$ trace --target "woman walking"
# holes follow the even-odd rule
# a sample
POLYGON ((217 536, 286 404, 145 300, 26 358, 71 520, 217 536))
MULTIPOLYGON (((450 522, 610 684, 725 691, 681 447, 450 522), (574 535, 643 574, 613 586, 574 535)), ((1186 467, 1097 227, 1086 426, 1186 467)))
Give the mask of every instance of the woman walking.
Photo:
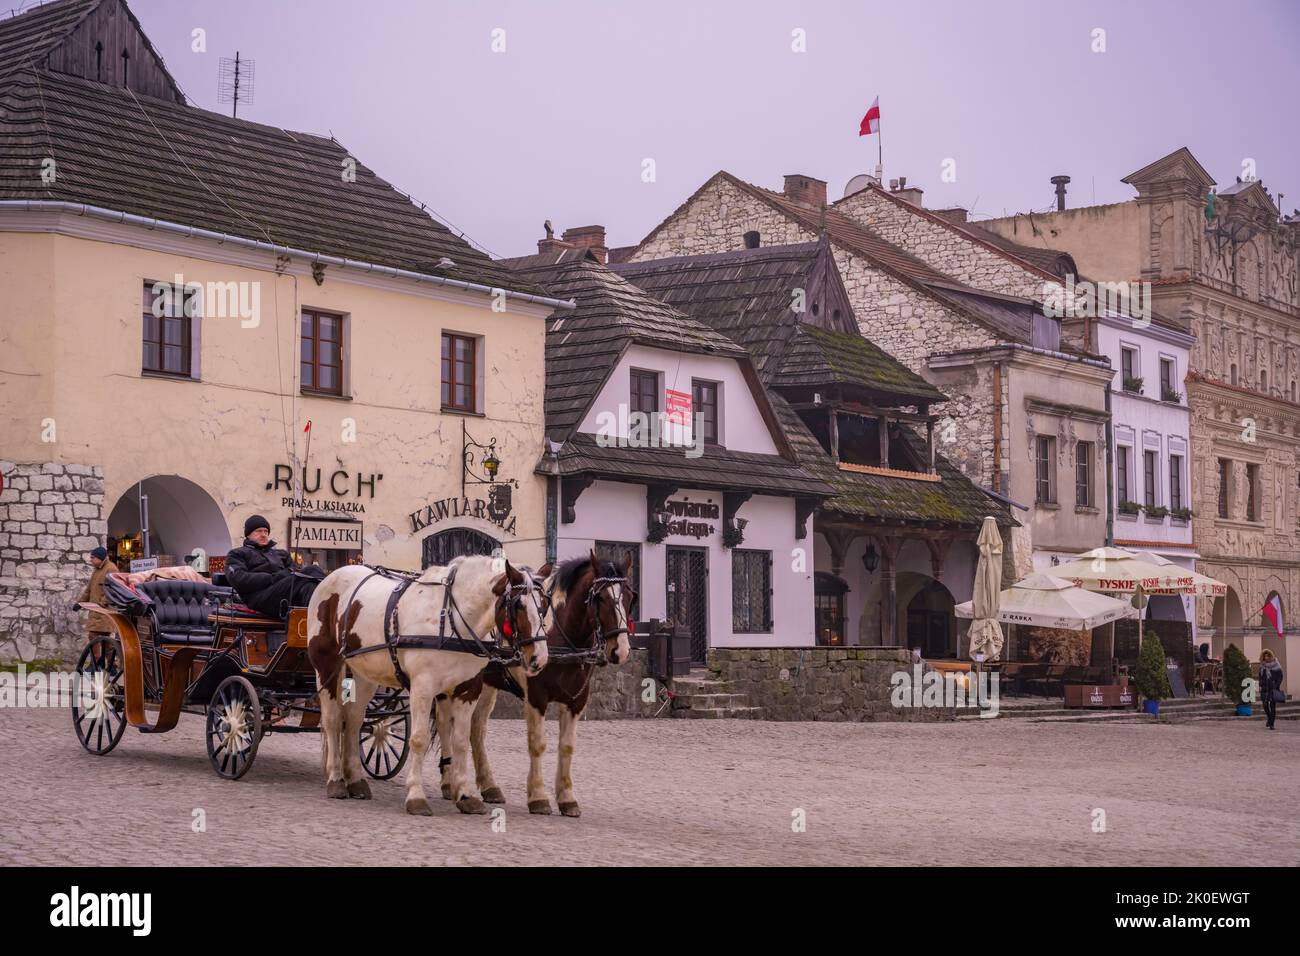
POLYGON ((1277 703, 1285 700, 1286 695, 1282 689, 1283 671, 1273 651, 1266 649, 1261 652, 1260 663, 1260 690, 1267 721, 1267 729, 1274 730, 1277 703))

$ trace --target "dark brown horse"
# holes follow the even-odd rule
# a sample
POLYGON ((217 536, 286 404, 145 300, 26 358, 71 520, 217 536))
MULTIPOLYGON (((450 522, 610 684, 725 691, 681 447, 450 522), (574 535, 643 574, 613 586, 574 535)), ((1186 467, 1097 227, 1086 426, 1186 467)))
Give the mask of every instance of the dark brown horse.
MULTIPOLYGON (((630 621, 635 594, 626 579, 632 563, 630 553, 621 564, 599 559, 593 551, 589 556, 566 560, 548 578, 544 589, 549 599, 546 627, 549 663, 537 676, 527 676, 521 668, 492 667, 456 688, 453 697, 459 700, 476 700, 471 723, 470 740, 477 784, 485 803, 505 803, 504 795, 494 781, 485 748, 486 727, 500 691, 505 690, 523 698, 531 768, 526 782, 529 813, 549 814, 553 811, 545 791, 541 762, 546 746, 544 723, 549 704, 558 704, 560 742, 554 788, 561 814, 577 818, 581 812, 573 790, 571 767, 576 745, 576 725, 587 704, 595 668, 606 662, 622 665, 630 655, 630 621)), ((443 766, 443 796, 450 799, 449 767, 443 766)), ((438 708, 440 734, 444 733, 442 715, 446 708, 438 708)))

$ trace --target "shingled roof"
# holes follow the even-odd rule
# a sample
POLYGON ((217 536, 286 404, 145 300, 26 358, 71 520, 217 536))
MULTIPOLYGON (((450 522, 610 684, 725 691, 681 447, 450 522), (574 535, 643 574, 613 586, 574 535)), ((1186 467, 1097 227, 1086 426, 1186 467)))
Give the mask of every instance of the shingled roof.
POLYGON ((57 0, 0 20, 0 79, 7 73, 32 67, 41 67, 49 53, 63 41, 69 33, 97 7, 102 0, 57 0))
POLYGON ((729 339, 642 290, 581 251, 564 250, 502 260, 558 298, 573 299, 577 308, 555 313, 548 319, 545 404, 547 437, 561 446, 553 467, 544 461, 538 471, 634 482, 669 482, 703 488, 746 489, 772 494, 824 497, 832 492, 827 484, 805 472, 794 459, 771 405, 772 397, 763 387, 747 353, 729 339), (758 454, 706 445, 701 457, 688 458, 680 447, 634 448, 598 445, 595 436, 577 432, 576 428, 627 348, 634 344, 678 352, 717 354, 737 361, 754 391, 757 404, 770 416, 777 447, 787 449, 786 454, 758 454))
MULTIPOLYGON (((1017 525, 1007 505, 988 495, 941 455, 936 455, 937 481, 843 470, 838 467, 799 416, 780 395, 775 395, 773 404, 798 461, 805 471, 827 483, 836 493, 819 506, 819 517, 834 521, 837 515, 850 521, 891 522, 914 526, 952 526, 977 528, 985 515, 993 515, 1000 526, 1017 525)), ((900 424, 899 433, 919 460, 925 460, 925 444, 911 428, 900 424)))
MULTIPOLYGON (((530 282, 502 267, 437 221, 332 139, 234 118, 87 79, 28 66, 0 75, 0 200, 55 200, 95 206, 301 250, 528 293, 539 291, 530 282), (42 179, 43 162, 53 158, 57 175, 51 183, 42 179), (344 181, 343 173, 348 162, 355 162, 355 182, 344 181)), ((65 0, 0 23, 0 46, 39 61, 46 35, 68 27, 96 5, 97 0, 65 0)))
POLYGON ((746 348, 768 385, 855 385, 875 392, 882 400, 905 404, 941 402, 946 396, 858 333, 853 315, 843 316, 843 331, 819 328, 806 308, 802 313, 794 311, 795 289, 810 290, 823 244, 815 242, 626 263, 613 266, 615 271, 746 348))

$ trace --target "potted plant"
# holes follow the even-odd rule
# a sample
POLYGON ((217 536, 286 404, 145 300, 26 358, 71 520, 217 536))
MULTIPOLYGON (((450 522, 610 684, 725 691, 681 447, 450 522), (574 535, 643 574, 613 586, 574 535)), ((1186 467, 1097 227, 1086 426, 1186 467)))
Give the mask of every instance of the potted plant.
POLYGON ((744 540, 744 528, 747 523, 747 519, 736 519, 727 522, 722 534, 721 542, 724 548, 734 548, 740 546, 744 540))
POLYGON ((1182 396, 1180 392, 1166 386, 1162 385, 1161 395, 1164 402, 1175 403, 1180 403, 1182 396))
POLYGON ((1172 695, 1169 683, 1163 646, 1158 636, 1151 633, 1143 640, 1134 676, 1134 685, 1143 699, 1143 709, 1154 716, 1159 714, 1159 701, 1172 695))
POLYGON ((1190 520, 1193 516, 1192 508, 1184 507, 1170 509, 1170 515, 1174 518, 1184 521, 1190 520))
POLYGON ((1145 513, 1148 518, 1162 520, 1169 514, 1169 509, 1164 506, 1148 506, 1144 508, 1145 513))
POLYGON ((1225 650, 1223 662, 1225 695, 1236 705, 1236 713, 1240 716, 1251 716, 1253 709, 1250 701, 1246 700, 1246 690, 1251 680, 1251 672, 1250 665, 1243 651, 1234 644, 1229 644, 1225 650))
POLYGON ((1123 500, 1118 503, 1118 509, 1119 513, 1127 515, 1137 515, 1140 509, 1140 505, 1134 501, 1123 500))
POLYGON ((1123 391, 1133 393, 1142 394, 1143 386, 1144 381, 1142 377, 1131 377, 1127 376, 1123 378, 1123 391))

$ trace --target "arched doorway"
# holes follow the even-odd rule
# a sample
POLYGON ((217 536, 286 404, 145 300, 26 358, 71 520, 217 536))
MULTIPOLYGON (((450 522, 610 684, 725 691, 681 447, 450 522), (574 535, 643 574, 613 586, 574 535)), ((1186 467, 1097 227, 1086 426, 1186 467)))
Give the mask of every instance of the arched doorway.
POLYGON ((947 588, 935 579, 926 577, 923 584, 917 589, 906 605, 906 617, 905 622, 906 648, 920 648, 922 657, 929 659, 952 658, 957 657, 957 637, 954 610, 955 602, 947 588))
POLYGON ((128 561, 145 556, 145 544, 142 532, 142 518, 148 518, 148 555, 161 558, 160 563, 181 564, 194 549, 201 549, 210 557, 224 557, 232 545, 227 521, 219 505, 200 485, 178 475, 154 475, 130 486, 108 514, 108 547, 116 562, 125 570, 128 561))
POLYGON ((486 534, 470 528, 452 528, 427 536, 422 543, 422 567, 443 566, 459 555, 492 555, 494 551, 500 548, 500 542, 486 534))

